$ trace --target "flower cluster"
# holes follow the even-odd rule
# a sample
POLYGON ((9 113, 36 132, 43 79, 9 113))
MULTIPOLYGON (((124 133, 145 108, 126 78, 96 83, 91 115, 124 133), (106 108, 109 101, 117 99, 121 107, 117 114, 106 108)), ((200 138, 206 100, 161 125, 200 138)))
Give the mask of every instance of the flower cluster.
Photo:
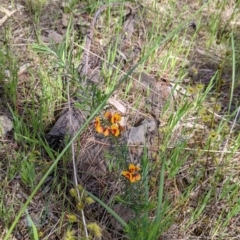
POLYGON ((141 170, 139 166, 135 166, 134 164, 130 164, 128 170, 129 171, 122 171, 122 175, 128 179, 130 179, 128 180, 132 183, 134 183, 140 180, 141 179, 141 175, 137 172, 141 170))
POLYGON ((102 120, 100 117, 96 117, 94 125, 95 125, 95 129, 98 133, 102 133, 105 137, 106 136, 112 135, 118 137, 123 129, 123 128, 120 124, 121 119, 121 115, 117 113, 112 114, 112 113, 108 111, 104 114, 104 118, 102 120))

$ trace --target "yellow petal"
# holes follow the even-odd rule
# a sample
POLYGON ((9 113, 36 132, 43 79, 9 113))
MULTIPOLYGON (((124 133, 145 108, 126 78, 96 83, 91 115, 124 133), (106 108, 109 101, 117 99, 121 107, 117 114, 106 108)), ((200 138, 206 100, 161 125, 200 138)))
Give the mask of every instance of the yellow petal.
POLYGON ((95 123, 94 124, 96 128, 99 126, 100 126, 100 118, 98 117, 95 118, 95 123))
POLYGON ((120 131, 117 125, 112 125, 111 127, 111 131, 114 136, 119 136, 120 132, 120 131))
POLYGON ((132 174, 130 172, 126 171, 122 171, 122 175, 127 178, 131 181, 132 179, 132 174))
POLYGON ((136 172, 141 170, 142 169, 138 166, 133 164, 130 164, 129 167, 129 171, 132 173, 136 172))
POLYGON ((132 182, 136 182, 140 180, 141 179, 141 175, 138 173, 134 174, 132 174, 132 182))
POLYGON ((132 173, 135 171, 135 165, 134 164, 130 164, 129 167, 129 172, 132 173))
POLYGON ((109 136, 110 132, 110 129, 108 128, 107 127, 104 131, 104 136, 109 136))
POLYGON ((111 118, 111 122, 113 123, 117 123, 117 122, 121 121, 121 116, 117 113, 113 114, 113 116, 111 118))
POLYGON ((99 125, 99 126, 96 127, 96 131, 99 133, 101 133, 105 130, 104 129, 103 127, 99 125))

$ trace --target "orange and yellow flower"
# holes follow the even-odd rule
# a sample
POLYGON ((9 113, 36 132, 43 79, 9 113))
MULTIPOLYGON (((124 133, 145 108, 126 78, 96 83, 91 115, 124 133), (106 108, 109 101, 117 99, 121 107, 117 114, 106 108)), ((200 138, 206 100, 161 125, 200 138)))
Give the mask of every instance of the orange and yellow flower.
POLYGON ((114 124, 111 126, 111 131, 112 135, 117 136, 119 136, 120 132, 118 125, 114 124))
POLYGON ((100 118, 98 117, 96 117, 94 125, 95 125, 95 129, 98 133, 102 133, 104 130, 104 129, 101 125, 100 118))
POLYGON ((104 129, 101 125, 96 127, 96 131, 99 133, 103 133, 104 131, 104 129))
POLYGON ((111 117, 111 123, 113 124, 121 121, 121 115, 117 113, 114 113, 111 117))
POLYGON ((133 165, 135 164, 130 164, 129 166, 129 170, 127 171, 122 171, 122 175, 128 179, 130 179, 128 180, 132 183, 134 183, 140 180, 141 179, 141 175, 137 172, 140 171, 140 167, 138 166, 133 165))
POLYGON ((133 173, 136 172, 140 171, 140 167, 138 166, 133 165, 135 164, 130 164, 129 167, 129 172, 133 173))
POLYGON ((97 117, 95 119, 94 126, 95 124, 95 128, 101 125, 100 119, 101 118, 97 117))
POLYGON ((103 126, 101 125, 101 121, 100 117, 96 117, 94 123, 95 129, 98 133, 102 133, 104 136, 108 136, 111 135, 117 137, 120 135, 121 131, 125 130, 123 129, 125 128, 120 125, 119 121, 121 121, 121 115, 117 113, 112 114, 110 111, 106 111, 104 115, 105 121, 103 119, 103 126))

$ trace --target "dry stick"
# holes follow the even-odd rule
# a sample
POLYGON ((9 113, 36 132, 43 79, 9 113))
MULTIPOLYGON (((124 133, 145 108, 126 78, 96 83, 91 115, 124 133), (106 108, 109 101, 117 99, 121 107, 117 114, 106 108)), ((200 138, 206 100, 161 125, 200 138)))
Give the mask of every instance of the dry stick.
POLYGON ((220 161, 218 162, 222 163, 224 155, 228 146, 229 140, 234 128, 236 124, 236 122, 239 116, 240 112, 240 107, 239 107, 235 118, 231 128, 230 131, 229 135, 224 146, 220 159, 220 161))
MULTIPOLYGON (((71 145, 72 159, 73 165, 74 179, 74 183, 76 188, 78 199, 80 199, 80 195, 79 190, 77 187, 78 186, 77 173, 76 163, 75 158, 75 154, 74 143, 73 141, 71 145)), ((68 102, 69 114, 69 120, 71 128, 72 128, 72 110, 70 96, 69 84, 68 82, 67 89, 68 102)), ((84 229, 86 238, 88 238, 89 235, 88 234, 87 228, 86 221, 83 209, 82 208, 81 212, 83 224, 84 229)), ((70 130, 73 131, 73 129, 70 130)))
POLYGON ((0 20, 0 26, 3 25, 4 22, 13 14, 18 10, 16 10, 10 11, 5 8, 0 6, 0 11, 5 13, 7 15, 5 16, 1 19, 0 20))

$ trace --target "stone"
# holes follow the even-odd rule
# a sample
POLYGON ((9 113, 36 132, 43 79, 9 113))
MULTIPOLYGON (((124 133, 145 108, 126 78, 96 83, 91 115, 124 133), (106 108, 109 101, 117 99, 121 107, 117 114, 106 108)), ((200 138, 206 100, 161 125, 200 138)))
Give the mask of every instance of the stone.
POLYGON ((5 136, 7 132, 11 131, 13 128, 13 124, 11 120, 6 116, 5 115, 1 115, 0 118, 0 137, 1 137, 5 136))

